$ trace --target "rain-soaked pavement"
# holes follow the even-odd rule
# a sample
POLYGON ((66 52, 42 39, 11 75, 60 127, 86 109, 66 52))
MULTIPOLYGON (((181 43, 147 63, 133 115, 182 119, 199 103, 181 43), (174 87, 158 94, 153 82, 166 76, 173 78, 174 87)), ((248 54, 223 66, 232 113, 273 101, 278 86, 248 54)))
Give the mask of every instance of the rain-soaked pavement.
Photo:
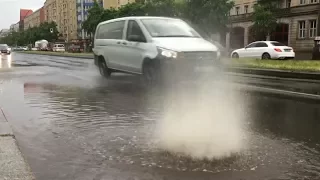
MULTIPOLYGON (((283 95, 287 91, 298 91, 303 93, 318 94, 320 89, 318 82, 292 81, 246 77, 225 76, 200 90, 195 87, 201 86, 187 81, 174 91, 161 91, 147 92, 141 88, 136 77, 118 74, 108 81, 100 77, 91 60, 20 54, 14 54, 10 56, 2 56, 0 75, 0 105, 8 116, 21 149, 35 174, 37 179, 50 180, 60 179, 95 180, 138 180, 153 179, 157 180, 186 179, 266 179, 270 180, 281 179, 320 179, 320 100, 283 95), (189 128, 189 135, 181 138, 194 138, 198 132, 194 130, 200 127, 205 131, 216 131, 217 135, 211 137, 215 147, 209 151, 216 155, 240 142, 243 147, 237 153, 232 153, 229 157, 212 160, 197 160, 163 149, 159 146, 161 139, 157 134, 160 122, 171 116, 171 127, 182 133, 181 129, 189 128), (275 88, 280 89, 282 93, 272 94, 258 87, 275 88), (217 123, 209 127, 201 126, 209 116, 217 123), (194 115, 193 108, 207 116, 194 115), (191 117, 192 123, 183 120, 191 117), (205 105, 199 109, 199 102, 205 105)), ((162 131, 164 139, 175 143, 179 135, 172 133, 172 129, 162 131)), ((190 153, 195 153, 199 148, 195 147, 190 153)), ((196 140, 201 141, 201 136, 196 140)))

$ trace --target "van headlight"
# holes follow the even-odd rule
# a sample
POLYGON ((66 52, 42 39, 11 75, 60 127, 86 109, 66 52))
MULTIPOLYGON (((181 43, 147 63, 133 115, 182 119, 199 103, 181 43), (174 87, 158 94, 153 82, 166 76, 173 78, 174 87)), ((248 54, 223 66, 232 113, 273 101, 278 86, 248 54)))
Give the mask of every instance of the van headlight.
POLYGON ((174 51, 158 47, 159 54, 164 57, 169 58, 173 58, 173 59, 177 58, 178 54, 176 51, 174 51))

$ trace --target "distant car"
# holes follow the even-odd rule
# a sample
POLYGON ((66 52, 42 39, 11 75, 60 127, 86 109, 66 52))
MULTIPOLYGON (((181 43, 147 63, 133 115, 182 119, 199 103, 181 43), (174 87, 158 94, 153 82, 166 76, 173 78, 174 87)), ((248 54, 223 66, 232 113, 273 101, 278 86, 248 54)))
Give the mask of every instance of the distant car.
POLYGON ((249 58, 268 59, 294 59, 295 57, 295 53, 292 47, 287 46, 279 42, 275 41, 258 41, 250 44, 243 48, 235 50, 231 53, 231 57, 234 58, 249 58))
POLYGON ((0 44, 0 49, 1 53, 7 54, 11 54, 11 48, 6 44, 0 44))
POLYGON ((64 44, 55 44, 52 49, 54 52, 65 52, 65 48, 64 44))
POLYGON ((80 45, 75 45, 73 44, 69 46, 68 51, 69 52, 74 53, 78 53, 83 52, 80 50, 82 50, 80 45))
POLYGON ((18 46, 19 47, 15 47, 11 50, 16 51, 23 51, 22 47, 18 46))

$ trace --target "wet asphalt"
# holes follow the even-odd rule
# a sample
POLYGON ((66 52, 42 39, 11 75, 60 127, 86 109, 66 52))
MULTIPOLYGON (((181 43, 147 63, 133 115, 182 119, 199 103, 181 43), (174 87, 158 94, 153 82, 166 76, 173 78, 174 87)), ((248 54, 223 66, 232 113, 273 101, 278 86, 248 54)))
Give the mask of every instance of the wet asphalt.
MULTIPOLYGON (((176 89, 168 91, 164 90, 147 91, 141 87, 139 78, 131 75, 116 74, 109 80, 100 77, 92 59, 82 59, 12 53, 10 56, 1 55, 0 84, 0 105, 4 110, 12 126, 20 148, 37 179, 44 180, 91 180, 138 180, 153 179, 157 180, 186 179, 242 179, 280 180, 293 179, 320 179, 320 100, 307 95, 318 95, 320 91, 320 83, 315 81, 301 81, 262 77, 242 76, 231 74, 225 74, 213 79, 212 84, 205 86, 206 91, 214 94, 207 105, 213 108, 221 109, 226 116, 241 111, 241 126, 246 133, 244 140, 246 148, 228 158, 197 160, 159 148, 157 138, 154 137, 158 122, 164 118, 168 108, 180 106, 182 101, 189 106, 183 114, 189 114, 195 107, 199 92, 197 87, 202 86, 194 82, 184 82, 176 89), (232 102, 225 106, 224 100, 232 102), (236 102, 232 97, 237 97, 236 102)), ((213 114, 213 118, 225 120, 224 114, 217 116, 213 114)), ((194 120, 201 124, 201 116, 194 120)))

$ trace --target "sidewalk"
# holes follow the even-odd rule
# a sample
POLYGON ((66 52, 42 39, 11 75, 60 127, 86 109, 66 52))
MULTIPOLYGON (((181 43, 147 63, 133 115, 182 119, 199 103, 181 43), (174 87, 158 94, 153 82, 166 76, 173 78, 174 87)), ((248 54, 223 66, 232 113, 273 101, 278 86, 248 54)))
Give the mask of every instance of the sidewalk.
POLYGON ((24 159, 18 147, 10 126, 0 108, 0 180, 31 180, 35 179, 31 171, 29 166, 24 159))

